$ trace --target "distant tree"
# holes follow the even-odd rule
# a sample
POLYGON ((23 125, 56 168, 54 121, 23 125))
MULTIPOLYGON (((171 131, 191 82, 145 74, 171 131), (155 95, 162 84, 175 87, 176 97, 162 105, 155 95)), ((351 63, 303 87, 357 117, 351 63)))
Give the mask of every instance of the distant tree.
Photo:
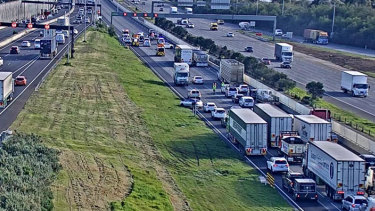
POLYGON ((322 83, 321 82, 317 82, 313 81, 311 82, 309 82, 306 86, 306 90, 307 88, 308 93, 312 95, 312 99, 316 99, 318 97, 322 97, 323 93, 324 95, 325 90, 322 88, 324 87, 322 83))

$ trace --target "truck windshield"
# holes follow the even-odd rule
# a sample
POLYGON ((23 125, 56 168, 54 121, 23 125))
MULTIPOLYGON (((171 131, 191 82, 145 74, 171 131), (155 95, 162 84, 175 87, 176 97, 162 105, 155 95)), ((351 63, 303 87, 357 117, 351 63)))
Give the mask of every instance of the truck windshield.
POLYGON ((188 77, 188 73, 177 73, 177 77, 188 77))
POLYGON ((294 54, 291 52, 282 52, 282 55, 285 56, 292 56, 294 54))
POLYGON ((368 84, 355 84, 354 83, 353 88, 364 89, 368 89, 368 84))
POLYGON ((300 184, 300 192, 315 192, 315 184, 300 184))

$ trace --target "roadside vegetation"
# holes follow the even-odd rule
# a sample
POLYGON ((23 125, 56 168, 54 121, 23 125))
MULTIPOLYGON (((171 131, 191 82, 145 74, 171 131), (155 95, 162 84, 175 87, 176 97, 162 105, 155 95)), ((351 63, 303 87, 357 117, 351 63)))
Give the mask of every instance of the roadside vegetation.
MULTIPOLYGON (((285 75, 274 70, 259 62, 259 60, 254 57, 244 57, 241 53, 228 50, 226 46, 222 47, 215 44, 213 40, 200 37, 196 37, 188 33, 184 28, 177 26, 171 21, 164 18, 156 18, 156 25, 172 33, 176 36, 187 41, 194 46, 198 46, 219 58, 233 58, 245 64, 245 73, 255 79, 270 87, 283 92, 295 98, 296 100, 308 105, 315 106, 322 108, 330 109, 333 114, 333 116, 336 120, 341 121, 353 128, 373 136, 375 136, 375 123, 360 117, 350 112, 344 110, 320 98, 311 100, 311 96, 306 91, 296 87, 296 83, 285 75)), ((219 60, 212 61, 218 65, 219 65, 219 60)), ((322 93, 318 93, 318 95, 322 95, 322 93)), ((309 83, 315 83, 314 81, 309 83)))
POLYGON ((2 143, 0 150, 0 181, 1 186, 0 191, 0 210, 53 210, 54 206, 53 201, 53 195, 50 186, 56 178, 57 172, 62 168, 58 162, 58 151, 47 147, 42 143, 42 138, 34 135, 16 134, 2 143))
POLYGON ((257 172, 243 161, 240 156, 219 139, 203 122, 192 115, 190 110, 178 106, 179 100, 131 51, 120 46, 117 40, 104 32, 88 31, 86 45, 79 41, 76 45, 76 59, 71 61, 72 66, 59 65, 50 75, 39 91, 33 95, 11 128, 19 131, 36 133, 45 139, 47 145, 61 151, 60 158, 62 169, 52 187, 56 210, 79 209, 150 210, 293 210, 274 188, 260 184, 257 172))

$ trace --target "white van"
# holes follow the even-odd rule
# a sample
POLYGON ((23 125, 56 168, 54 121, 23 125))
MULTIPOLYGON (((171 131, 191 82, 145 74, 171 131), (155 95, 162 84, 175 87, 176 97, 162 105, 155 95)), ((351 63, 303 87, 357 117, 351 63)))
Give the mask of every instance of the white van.
POLYGON ((36 49, 40 49, 41 48, 40 43, 40 39, 35 39, 34 44, 34 48, 36 49))
POLYGON ((65 38, 64 34, 56 34, 56 42, 59 44, 65 44, 65 38))

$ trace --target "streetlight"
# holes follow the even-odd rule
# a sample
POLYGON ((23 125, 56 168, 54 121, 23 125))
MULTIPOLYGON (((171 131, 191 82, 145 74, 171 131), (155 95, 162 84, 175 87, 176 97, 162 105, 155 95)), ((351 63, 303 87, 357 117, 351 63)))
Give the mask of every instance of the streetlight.
POLYGON ((259 0, 257 0, 256 7, 256 15, 258 15, 258 10, 259 0))
POLYGON ((85 24, 84 33, 84 38, 83 42, 86 42, 86 20, 87 6, 87 0, 85 0, 85 10, 84 15, 85 13, 84 18, 85 16, 84 20, 85 24))
POLYGON ((282 15, 284 15, 284 0, 283 0, 282 5, 282 15))
POLYGON ((334 34, 334 28, 335 14, 336 1, 334 1, 333 9, 332 22, 331 35, 330 33, 331 40, 333 38, 334 34))

